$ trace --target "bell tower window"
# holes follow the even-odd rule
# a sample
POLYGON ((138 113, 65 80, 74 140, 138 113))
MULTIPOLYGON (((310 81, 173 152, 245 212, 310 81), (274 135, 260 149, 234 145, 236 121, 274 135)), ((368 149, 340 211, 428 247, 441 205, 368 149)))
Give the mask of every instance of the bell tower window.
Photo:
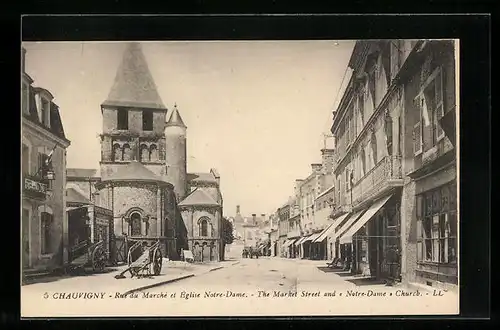
POLYGON ((142 111, 142 118, 143 124, 142 122, 143 127, 143 131, 152 131, 153 129, 153 113, 150 111, 142 111))
POLYGON ((120 130, 128 130, 128 111, 124 109, 119 109, 117 115, 117 129, 120 130))

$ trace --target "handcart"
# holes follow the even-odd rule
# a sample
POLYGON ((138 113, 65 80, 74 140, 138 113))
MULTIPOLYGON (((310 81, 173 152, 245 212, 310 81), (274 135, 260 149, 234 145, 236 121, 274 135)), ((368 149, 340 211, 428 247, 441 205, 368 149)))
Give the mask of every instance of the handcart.
POLYGON ((128 263, 128 268, 114 277, 117 279, 125 278, 125 273, 129 272, 132 277, 141 277, 158 276, 161 271, 163 258, 160 247, 160 242, 159 240, 148 246, 148 241, 144 240, 139 240, 129 248, 127 257, 128 263), (142 252, 141 255, 136 259, 133 258, 136 251, 140 251, 141 248, 142 252))

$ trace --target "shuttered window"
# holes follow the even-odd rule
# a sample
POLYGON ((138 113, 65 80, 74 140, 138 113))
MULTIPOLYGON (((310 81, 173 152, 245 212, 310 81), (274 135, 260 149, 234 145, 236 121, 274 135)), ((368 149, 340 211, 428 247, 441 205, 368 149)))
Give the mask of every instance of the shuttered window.
POLYGON ((421 120, 420 97, 417 97, 414 101, 414 103, 416 110, 418 114, 417 117, 417 121, 414 126, 413 129, 413 149, 414 155, 418 155, 422 153, 422 133, 421 120))

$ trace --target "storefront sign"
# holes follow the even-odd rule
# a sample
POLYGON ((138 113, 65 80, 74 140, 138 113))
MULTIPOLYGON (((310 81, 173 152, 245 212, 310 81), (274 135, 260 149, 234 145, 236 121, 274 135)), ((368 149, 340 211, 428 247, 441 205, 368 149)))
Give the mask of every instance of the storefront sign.
POLYGON ((33 195, 37 197, 45 197, 47 190, 47 184, 41 182, 30 178, 24 178, 24 182, 23 191, 28 194, 33 195))

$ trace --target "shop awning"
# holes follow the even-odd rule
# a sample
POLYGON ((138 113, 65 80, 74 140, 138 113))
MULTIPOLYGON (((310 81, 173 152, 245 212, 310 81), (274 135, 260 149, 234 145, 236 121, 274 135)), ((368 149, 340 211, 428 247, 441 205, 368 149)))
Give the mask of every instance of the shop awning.
POLYGON ((340 216, 335 219, 333 223, 320 233, 320 235, 312 243, 321 242, 331 234, 334 232, 335 228, 337 228, 342 222, 349 214, 350 213, 346 213, 346 214, 340 216))
POLYGON ((321 235, 321 232, 317 232, 319 233, 315 233, 306 238, 302 243, 311 242, 312 242, 321 235))
POLYGON ((286 241, 285 242, 283 245, 284 248, 287 248, 288 247, 296 241, 296 239, 290 239, 286 241))
POLYGON ((345 224, 336 232, 336 236, 339 237, 341 237, 352 225, 362 214, 365 210, 364 209, 362 210, 357 212, 353 214, 351 212, 350 216, 345 224))
POLYGON ((374 216, 380 209, 392 196, 391 195, 377 201, 369 207, 367 211, 360 217, 358 221, 353 224, 351 228, 350 228, 341 236, 340 240, 340 244, 352 243, 352 236, 374 216))
POLYGON ((296 247, 297 246, 303 243, 305 239, 307 239, 310 235, 306 236, 304 236, 301 238, 296 242, 295 243, 296 247))

